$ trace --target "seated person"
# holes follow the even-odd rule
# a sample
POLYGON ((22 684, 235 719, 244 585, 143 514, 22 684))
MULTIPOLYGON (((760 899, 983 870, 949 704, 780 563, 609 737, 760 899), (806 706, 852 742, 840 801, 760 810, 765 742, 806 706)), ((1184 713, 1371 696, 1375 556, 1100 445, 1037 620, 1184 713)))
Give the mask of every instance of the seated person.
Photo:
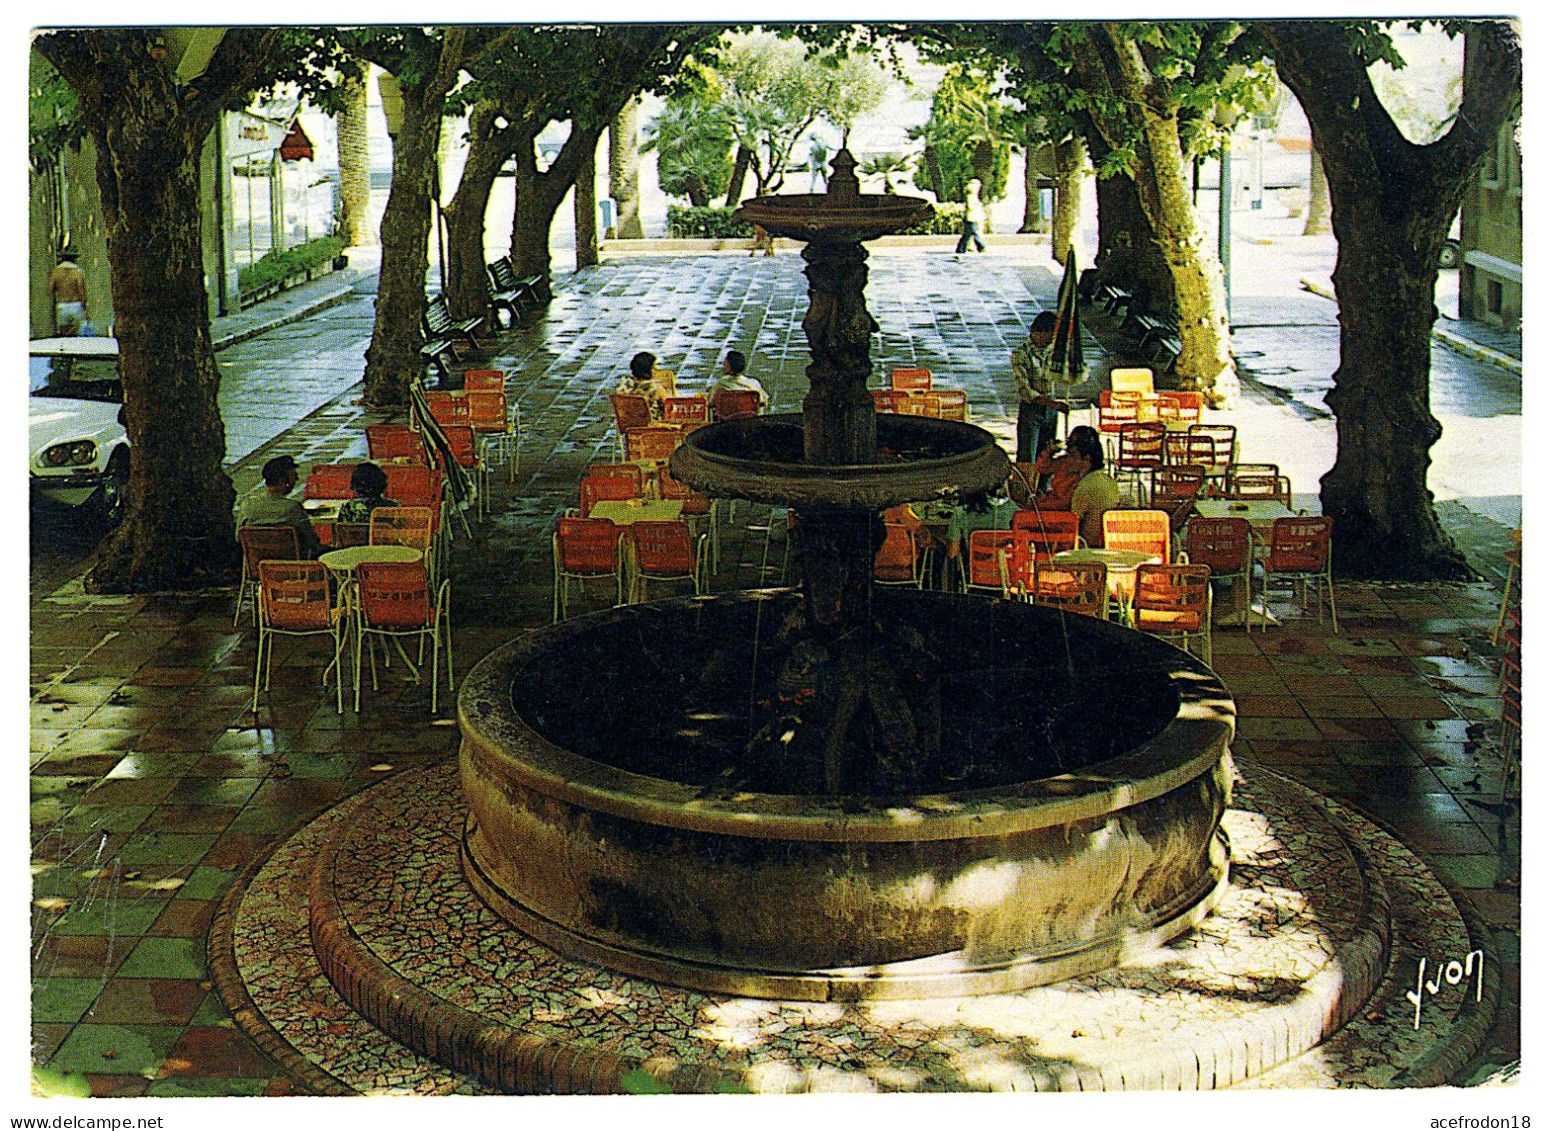
POLYGON ((672 395, 673 384, 672 373, 668 374, 667 387, 670 392, 665 392, 665 382, 658 379, 661 372, 656 370, 656 357, 652 353, 644 351, 636 354, 631 360, 628 375, 622 378, 617 387, 617 393, 639 395, 647 399, 651 420, 658 421, 662 415, 662 403, 665 395, 672 395))
POLYGON ((1074 438, 1068 446, 1066 456, 1073 458, 1072 469, 1079 472, 1079 480, 1072 494, 1069 509, 1078 516, 1080 525, 1079 534, 1087 546, 1099 548, 1103 546, 1103 513, 1117 506, 1119 499, 1118 489, 1114 481, 1103 468, 1104 457, 1100 442, 1093 436, 1089 438, 1082 436, 1074 438))
POLYGON ((302 555, 313 560, 321 551, 319 539, 301 503, 288 496, 298 482, 297 464, 292 456, 282 455, 268 460, 262 467, 263 487, 245 496, 241 501, 238 525, 291 525, 297 530, 302 555))
MULTIPOLYGON (((1038 475, 1038 505, 1041 510, 1068 510, 1073 493, 1080 478, 1077 461, 1071 458, 1057 442, 1040 453, 1034 465, 1038 475)), ((1094 443, 1101 443, 1094 428, 1084 425, 1073 428, 1068 437, 1070 442, 1076 442, 1078 437, 1094 443)))
POLYGON ((337 522, 353 524, 369 523, 370 512, 379 507, 391 507, 399 505, 384 495, 388 482, 385 472, 376 464, 365 461, 355 466, 350 482, 355 497, 343 502, 338 512, 337 522))
POLYGON ((746 362, 745 356, 739 350, 728 350, 725 356, 722 372, 709 388, 707 395, 714 417, 717 411, 716 400, 719 393, 727 391, 746 391, 755 393, 759 399, 759 403, 762 407, 768 396, 763 387, 756 379, 745 376, 746 362))

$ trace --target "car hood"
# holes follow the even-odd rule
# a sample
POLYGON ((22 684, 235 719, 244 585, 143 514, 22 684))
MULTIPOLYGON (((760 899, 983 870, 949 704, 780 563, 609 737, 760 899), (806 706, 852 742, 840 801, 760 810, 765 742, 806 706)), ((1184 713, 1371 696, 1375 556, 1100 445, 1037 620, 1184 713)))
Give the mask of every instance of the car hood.
POLYGON ((34 463, 48 447, 64 441, 95 440, 103 450, 112 442, 123 437, 124 430, 118 419, 121 406, 114 403, 80 400, 67 398, 29 397, 29 444, 34 463))

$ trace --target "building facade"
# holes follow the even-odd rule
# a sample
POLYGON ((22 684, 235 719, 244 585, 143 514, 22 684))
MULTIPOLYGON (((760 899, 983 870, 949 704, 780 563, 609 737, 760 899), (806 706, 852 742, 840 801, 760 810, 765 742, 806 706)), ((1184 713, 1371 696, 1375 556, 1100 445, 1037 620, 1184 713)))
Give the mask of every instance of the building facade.
POLYGON ((1503 127, 1486 156, 1478 178, 1463 202, 1461 213, 1462 268, 1460 277, 1459 308, 1460 317, 1480 320, 1512 330, 1520 324, 1522 309, 1522 173, 1518 123, 1518 119, 1503 127))

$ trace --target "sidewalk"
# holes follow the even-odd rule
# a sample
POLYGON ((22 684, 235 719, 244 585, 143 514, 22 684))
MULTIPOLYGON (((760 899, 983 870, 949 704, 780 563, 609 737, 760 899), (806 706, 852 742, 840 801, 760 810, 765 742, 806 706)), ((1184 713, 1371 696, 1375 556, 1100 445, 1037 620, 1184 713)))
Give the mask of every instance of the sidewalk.
MULTIPOLYGON (((68 586, 31 595, 32 1056, 48 1086, 100 1095, 281 1095, 306 1090, 281 1049, 254 1041, 233 1019, 228 955, 208 942, 223 897, 294 828, 385 777, 452 756, 459 745, 452 712, 430 715, 427 688, 385 668, 377 692, 365 678, 361 711, 338 714, 325 680, 330 646, 283 640, 276 648, 272 687, 251 710, 254 637, 248 617, 232 628, 234 590, 93 598, 68 586)), ((1497 798, 1497 687, 1490 634, 1499 598, 1493 584, 1413 586, 1339 584, 1340 633, 1293 615, 1269 633, 1216 632, 1214 665, 1237 700, 1238 755, 1354 805, 1390 828, 1450 881, 1488 942, 1491 981, 1509 1012, 1465 1080, 1517 1059, 1519 813, 1497 798)), ((632 351, 651 348, 693 389, 715 371, 725 348, 744 348, 775 409, 792 410, 806 393, 805 282, 798 257, 705 256, 688 260, 637 256, 558 281, 551 307, 497 338, 477 364, 503 368, 527 426, 518 476, 493 469, 490 517, 452 543, 454 658, 459 677, 495 646, 551 619, 551 531, 588 463, 609 458, 612 426, 607 394, 632 351)), ((948 253, 874 251, 867 301, 882 329, 874 339, 874 369, 924 364, 947 386, 967 388, 974 420, 1009 438, 1016 405, 1006 360, 1038 309, 1052 305, 1059 277, 1040 250, 1019 247, 954 262, 948 253)), ((290 452, 304 464, 362 456, 364 423, 381 417, 356 405, 362 359, 353 343, 367 332, 366 301, 306 320, 301 310, 347 299, 326 279, 216 325, 216 339, 260 345, 278 373, 324 356, 337 390, 312 410, 272 389, 269 434, 233 463, 239 486, 270 453, 290 452)), ((779 581, 785 546, 766 508, 741 505, 724 533, 714 591, 779 581)), ((1298 446, 1317 452, 1330 425, 1252 391, 1231 414, 1259 448, 1248 456, 1290 462, 1298 446)), ((350 1021, 302 999, 311 1026, 349 1041, 350 1021)), ((596 592, 575 611, 602 606, 596 592)), ((390 1093, 387 1078, 365 1086, 390 1093)))

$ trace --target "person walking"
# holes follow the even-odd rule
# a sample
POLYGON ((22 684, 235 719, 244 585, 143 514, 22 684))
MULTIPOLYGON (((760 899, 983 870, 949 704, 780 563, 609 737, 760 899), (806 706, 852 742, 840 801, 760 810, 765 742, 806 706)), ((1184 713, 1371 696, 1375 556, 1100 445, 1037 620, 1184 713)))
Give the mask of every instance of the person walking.
POLYGON ((986 249, 982 241, 980 234, 985 224, 985 209, 981 198, 982 182, 976 178, 969 181, 966 190, 963 231, 955 250, 955 257, 961 257, 966 251, 971 241, 978 252, 983 253, 986 249))
POLYGON ((47 284, 47 291, 54 301, 56 334, 60 336, 77 336, 87 321, 87 299, 85 275, 76 262, 77 256, 73 251, 64 250, 59 253, 57 266, 51 271, 47 284))
POLYGON ((1040 311, 1031 324, 1028 339, 1015 349, 1011 356, 1011 369, 1019 400, 1016 462, 1033 464, 1040 451, 1048 449, 1056 437, 1059 411, 1069 412, 1069 402, 1055 398, 1050 362, 1056 318, 1052 311, 1040 311))
POLYGON ((821 184, 827 185, 827 164, 829 156, 829 151, 827 145, 816 133, 810 140, 808 152, 808 164, 810 172, 810 193, 814 192, 821 184))

